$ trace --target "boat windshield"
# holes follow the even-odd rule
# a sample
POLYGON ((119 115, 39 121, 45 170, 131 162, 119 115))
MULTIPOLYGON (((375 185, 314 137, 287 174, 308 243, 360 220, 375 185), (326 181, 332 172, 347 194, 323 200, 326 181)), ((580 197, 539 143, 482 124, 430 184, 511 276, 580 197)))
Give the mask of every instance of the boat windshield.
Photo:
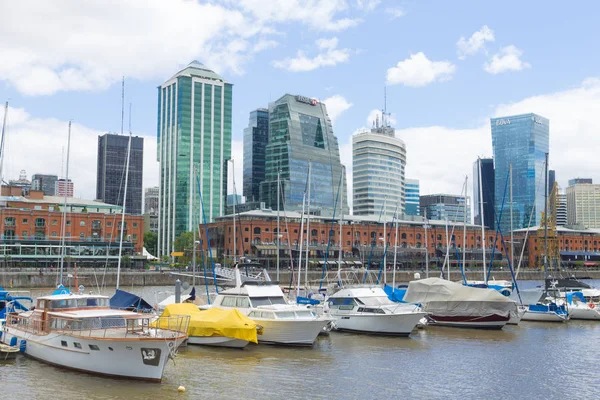
POLYGON ((287 304, 283 296, 279 296, 281 297, 253 297, 251 298, 251 302, 254 307, 262 306, 266 306, 280 304, 287 304))
POLYGON ((59 309, 82 308, 107 308, 110 306, 108 298, 77 298, 79 299, 74 299, 52 300, 50 303, 50 310, 59 309))
POLYGON ((312 318, 316 316, 312 311, 296 311, 296 315, 300 318, 312 318))
POLYGON ((364 305, 371 306, 389 305, 393 305, 396 303, 394 303, 386 296, 377 296, 375 297, 365 297, 357 298, 358 301, 364 305))
POLYGON ((277 319, 294 319, 295 317, 295 316, 294 312, 276 312, 275 314, 277 319))

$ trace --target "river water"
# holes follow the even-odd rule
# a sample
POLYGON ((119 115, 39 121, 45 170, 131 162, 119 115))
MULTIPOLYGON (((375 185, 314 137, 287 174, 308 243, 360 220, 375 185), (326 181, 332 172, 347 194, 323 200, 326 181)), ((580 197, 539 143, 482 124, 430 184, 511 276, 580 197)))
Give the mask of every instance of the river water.
MULTIPOLYGON (((597 373, 600 350, 600 322, 576 321, 561 324, 528 322, 524 321, 518 326, 508 326, 500 331, 486 331, 433 327, 413 333, 410 338, 380 337, 333 332, 329 337, 320 337, 312 348, 290 348, 252 344, 243 350, 224 349, 189 346, 180 350, 175 362, 168 365, 162 383, 158 384, 104 378, 64 370, 24 357, 8 362, 0 362, 0 391, 3 399, 50 399, 58 397, 72 399, 200 399, 367 399, 390 398, 502 399, 511 398, 535 399, 600 398, 600 384, 597 373), (185 386, 186 393, 176 392, 179 385, 185 386)), ((152 302, 155 288, 144 288, 141 292, 152 302)))

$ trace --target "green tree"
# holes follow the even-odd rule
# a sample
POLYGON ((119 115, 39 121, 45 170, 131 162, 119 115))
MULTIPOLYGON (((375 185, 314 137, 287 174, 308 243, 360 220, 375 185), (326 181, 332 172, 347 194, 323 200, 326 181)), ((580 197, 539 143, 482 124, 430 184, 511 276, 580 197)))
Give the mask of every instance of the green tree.
POLYGON ((148 252, 154 256, 158 255, 157 254, 157 246, 158 236, 156 233, 150 232, 145 232, 144 235, 144 246, 148 251, 148 252))
POLYGON ((193 232, 182 232, 175 240, 174 245, 175 251, 184 253, 184 257, 178 257, 177 260, 178 263, 186 264, 190 262, 191 260, 193 244, 193 232))

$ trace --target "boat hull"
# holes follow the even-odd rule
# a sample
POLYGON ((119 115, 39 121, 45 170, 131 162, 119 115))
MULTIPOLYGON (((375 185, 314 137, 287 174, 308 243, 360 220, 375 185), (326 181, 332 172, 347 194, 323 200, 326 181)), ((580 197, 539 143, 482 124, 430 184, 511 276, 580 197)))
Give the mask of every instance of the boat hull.
POLYGON ((509 316, 503 316, 495 314, 482 316, 462 316, 460 315, 456 316, 430 315, 429 318, 433 321, 435 325, 440 326, 454 327, 461 328, 480 329, 499 330, 503 328, 509 320, 509 316))
POLYGON ((522 318, 523 321, 527 321, 550 322, 566 322, 569 320, 569 316, 566 314, 558 314, 554 312, 529 311, 526 311, 522 318))
POLYGON ((184 338, 174 340, 161 338, 140 340, 135 338, 108 339, 86 338, 54 332, 44 335, 37 335, 28 333, 9 327, 4 332, 4 342, 9 343, 15 336, 19 347, 25 341, 24 354, 31 357, 53 365, 83 372, 99 375, 114 377, 160 382, 172 348, 177 348, 184 338))
POLYGON ((590 308, 587 306, 582 307, 570 307, 569 309, 570 319, 585 320, 600 320, 600 311, 596 308, 590 308))
POLYGON ((201 345, 219 347, 236 348, 241 349, 247 346, 250 342, 243 340, 221 336, 206 337, 198 336, 188 336, 188 344, 201 345))
POLYGON ((330 321, 325 319, 307 320, 301 320, 293 319, 287 320, 279 319, 273 320, 256 318, 255 321, 263 327, 263 334, 258 337, 259 344, 293 345, 298 346, 312 346, 319 334, 330 321))
POLYGON ((518 307, 517 309, 510 312, 510 317, 507 323, 507 325, 518 325, 527 309, 523 307, 518 307))
POLYGON ((393 314, 373 314, 359 313, 334 315, 335 330, 368 334, 399 336, 409 336, 426 313, 418 312, 413 313, 393 314))

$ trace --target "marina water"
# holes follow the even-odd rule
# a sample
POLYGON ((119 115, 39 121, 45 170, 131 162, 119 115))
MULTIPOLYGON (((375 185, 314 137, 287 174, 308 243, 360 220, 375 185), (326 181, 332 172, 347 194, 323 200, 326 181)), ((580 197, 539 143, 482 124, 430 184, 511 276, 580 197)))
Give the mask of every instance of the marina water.
MULTIPOLYGON (((0 371, 3 399, 46 399, 59 395, 64 398, 108 399, 194 399, 199 398, 222 399, 305 399, 446 398, 493 399, 497 398, 550 399, 576 396, 580 398, 599 398, 600 392, 597 377, 598 343, 600 339, 600 322, 575 320, 567 323, 522 322, 519 326, 506 326, 502 331, 493 331, 432 327, 413 333, 410 338, 378 337, 333 332, 329 337, 319 337, 313 348, 298 348, 252 345, 243 350, 191 346, 181 349, 175 362, 168 365, 162 383, 158 384, 103 378, 57 368, 26 357, 10 362, 0 362, 0 371), (185 385, 186 393, 177 393, 177 386, 185 385)), ((132 288, 153 303, 155 292, 166 288, 132 288)), ((523 286, 530 287, 534 282, 523 282, 523 286)))

